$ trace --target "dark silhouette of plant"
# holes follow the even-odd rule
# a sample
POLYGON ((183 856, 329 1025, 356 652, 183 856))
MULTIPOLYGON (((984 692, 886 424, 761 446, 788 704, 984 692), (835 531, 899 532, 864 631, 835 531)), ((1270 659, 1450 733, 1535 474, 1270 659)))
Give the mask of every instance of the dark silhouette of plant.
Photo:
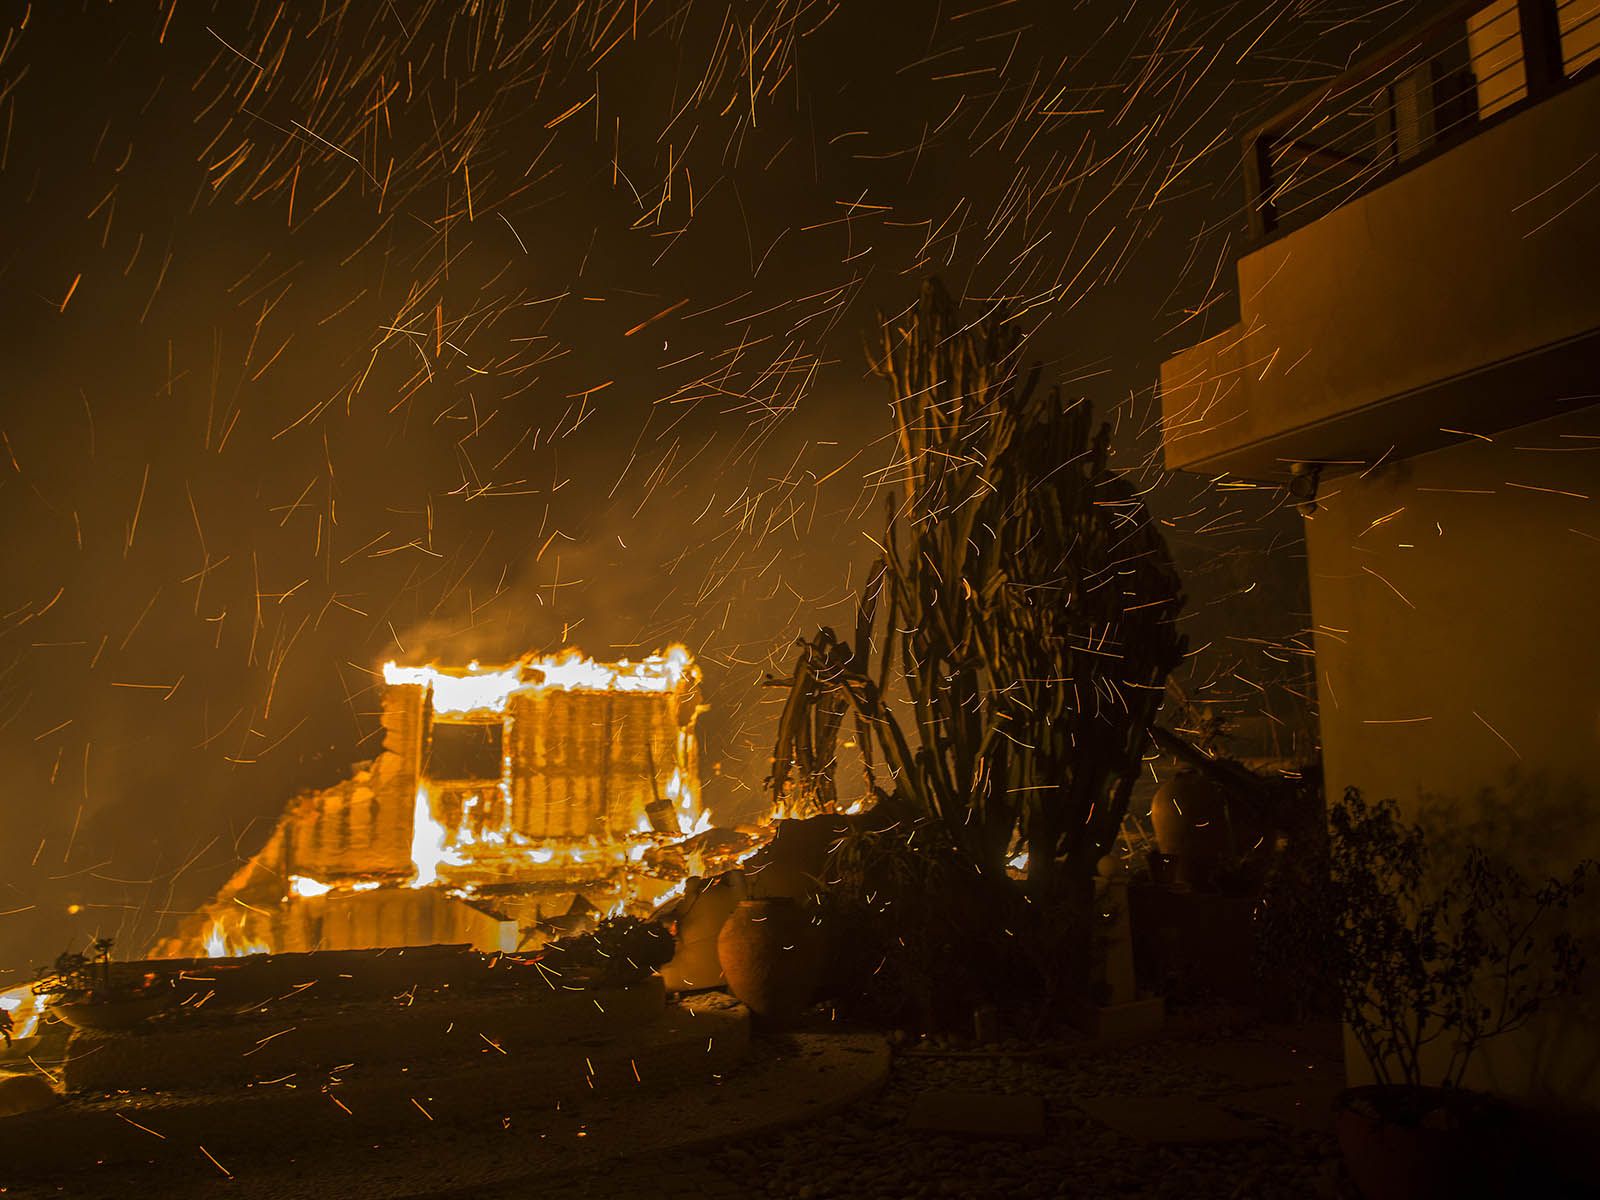
POLYGON ((1026 938, 1032 914, 1020 893, 1003 877, 982 873, 948 840, 938 823, 923 817, 879 829, 853 826, 830 848, 819 915, 830 945, 831 969, 826 985, 828 1001, 846 1015, 919 1032, 970 1028, 975 1008, 986 1003, 1012 1004, 1038 994, 1040 978, 1026 938))
POLYGON ((1459 1087, 1477 1051, 1490 1039, 1523 1027, 1554 997, 1575 991, 1585 965, 1581 947, 1569 931, 1549 928, 1553 917, 1582 895, 1593 862, 1582 861, 1566 876, 1535 886, 1513 868, 1493 862, 1480 848, 1472 848, 1454 869, 1438 870, 1421 826, 1403 824, 1392 799, 1372 805, 1353 787, 1330 812, 1328 901, 1338 915, 1333 974, 1341 981, 1343 1016, 1379 1082, 1420 1085, 1429 1074, 1424 1062, 1426 1048, 1439 1041, 1448 1050, 1437 1082, 1459 1087))
POLYGON ((1020 371, 1021 332, 1004 303, 969 321, 935 279, 924 286, 919 304, 900 322, 884 322, 876 370, 891 383, 906 498, 887 529, 877 640, 882 667, 894 670, 913 711, 916 750, 868 681, 858 698, 901 785, 985 869, 999 870, 1018 836, 1028 850, 1028 888, 1038 898, 1052 897, 1072 881, 1085 885, 1117 834, 1169 673, 1181 660, 1184 645, 1173 624, 1183 597, 1167 548, 1133 487, 1109 465, 1109 425, 1094 426, 1087 401, 1063 402, 1059 389, 1039 390, 1039 369, 1020 371))
POLYGON ((1338 966, 1341 916, 1330 886, 1330 834, 1320 789, 1308 771, 1299 790, 1277 807, 1280 818, 1275 844, 1263 853, 1264 868, 1252 916, 1256 974, 1268 1007, 1283 1006, 1287 1019, 1336 1018, 1341 1012, 1338 966))
POLYGON ((125 982, 119 988, 112 974, 111 954, 114 944, 113 938, 98 938, 91 942, 86 953, 65 952, 58 956, 51 970, 40 969, 41 980, 31 988, 35 995, 53 997, 58 1002, 74 1002, 97 999, 110 999, 115 992, 135 990, 125 982))
MULTIPOLYGON (((855 658, 849 645, 839 642, 833 630, 825 627, 812 640, 799 639, 800 652, 789 679, 764 679, 765 686, 783 686, 790 690, 780 719, 767 786, 776 806, 787 815, 799 817, 835 812, 837 799, 838 738, 850 705, 840 680, 855 658)), ((873 786, 870 764, 870 744, 864 736, 857 742, 864 752, 869 787, 873 786)))
POLYGON ((1039 370, 1019 371, 1021 333, 1004 303, 968 321, 936 280, 927 282, 918 305, 900 322, 885 322, 874 366, 891 384, 905 499, 890 502, 883 554, 862 596, 853 650, 826 631, 797 667, 774 762, 773 781, 812 769, 797 748, 814 749, 831 770, 831 743, 798 736, 808 726, 836 734, 840 713, 831 698, 842 693, 865 724, 902 798, 938 823, 979 869, 1002 875, 1019 839, 1028 851, 1028 890, 1041 901, 1087 885, 1117 834, 1169 673, 1181 659, 1184 645, 1173 624, 1183 598, 1166 546, 1134 488, 1109 465, 1109 426, 1092 426, 1089 404, 1039 390, 1039 370))

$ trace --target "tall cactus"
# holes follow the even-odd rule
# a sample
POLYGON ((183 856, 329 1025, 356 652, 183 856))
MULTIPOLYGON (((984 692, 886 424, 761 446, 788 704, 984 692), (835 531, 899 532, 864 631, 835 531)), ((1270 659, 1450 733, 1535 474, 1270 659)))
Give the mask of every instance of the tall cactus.
POLYGON ((809 797, 831 797, 839 697, 846 697, 875 741, 901 798, 938 822, 981 868, 998 875, 1018 838, 1028 849, 1028 890, 1042 900, 1080 893, 1120 827, 1167 680, 1185 650, 1174 623, 1184 599, 1167 547, 1134 488, 1109 465, 1109 426, 1093 426, 1088 402, 1063 403, 1058 389, 1040 392, 1038 369, 1019 371, 1021 336, 1004 304, 965 324, 944 287, 930 279, 915 307, 897 321, 884 321, 872 366, 891 383, 904 500, 890 498, 884 552, 862 595, 853 651, 827 631, 804 648, 792 679, 769 682, 790 687, 770 783, 781 798, 795 765, 809 797))
POLYGON ((1019 370, 1021 336, 1004 304, 967 323, 937 280, 925 284, 919 304, 898 322, 884 322, 876 368, 891 384, 906 498, 890 518, 877 605, 878 682, 861 672, 850 692, 870 721, 902 789, 985 867, 999 868, 1017 835, 1029 850, 1029 890, 1049 896, 1063 879, 1087 879, 1118 830, 1169 672, 1181 661, 1185 644, 1173 624, 1184 598, 1164 541, 1132 486, 1109 466, 1109 426, 1093 427, 1088 402, 1063 403, 1058 389, 1039 390, 1039 369, 1019 370), (884 698, 892 669, 914 717, 915 749, 884 698))

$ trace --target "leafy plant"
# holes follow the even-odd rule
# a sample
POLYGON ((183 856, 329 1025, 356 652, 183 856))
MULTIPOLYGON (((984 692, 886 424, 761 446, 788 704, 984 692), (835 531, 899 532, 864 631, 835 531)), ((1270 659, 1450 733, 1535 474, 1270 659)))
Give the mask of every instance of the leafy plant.
POLYGON ((1457 866, 1443 870, 1434 862, 1422 827, 1402 823, 1393 800, 1370 804, 1352 787, 1330 813, 1329 900, 1337 915, 1337 937, 1332 948, 1335 975, 1341 985, 1342 1015, 1379 1082, 1421 1085, 1429 1075, 1424 1053, 1436 1042, 1446 1051, 1437 1081, 1458 1088, 1478 1050, 1489 1040, 1525 1026, 1552 999, 1577 989, 1586 961, 1576 938, 1567 929, 1551 929, 1556 917, 1583 894, 1593 861, 1582 861, 1565 876, 1534 885, 1513 868, 1493 861, 1480 847, 1470 848, 1457 866))
POLYGON ((1335 1018, 1340 1014, 1339 936, 1342 915, 1330 881, 1330 835, 1324 810, 1317 793, 1313 819, 1300 822, 1283 831, 1270 852, 1252 916, 1256 975, 1268 1005, 1282 1007, 1288 1019, 1335 1018))
POLYGON ((91 942, 87 953, 64 952, 58 956, 52 969, 39 971, 43 978, 31 988, 35 995, 53 998, 57 1002, 75 1002, 110 998, 114 991, 111 967, 111 955, 114 939, 100 938, 91 942))

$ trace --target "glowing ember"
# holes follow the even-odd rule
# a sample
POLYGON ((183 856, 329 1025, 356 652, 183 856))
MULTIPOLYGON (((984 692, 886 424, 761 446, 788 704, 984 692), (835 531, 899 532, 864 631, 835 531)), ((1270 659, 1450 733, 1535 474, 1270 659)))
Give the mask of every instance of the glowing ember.
POLYGON ((325 895, 331 890, 331 886, 308 877, 293 875, 289 881, 291 895, 305 897, 312 897, 325 895))

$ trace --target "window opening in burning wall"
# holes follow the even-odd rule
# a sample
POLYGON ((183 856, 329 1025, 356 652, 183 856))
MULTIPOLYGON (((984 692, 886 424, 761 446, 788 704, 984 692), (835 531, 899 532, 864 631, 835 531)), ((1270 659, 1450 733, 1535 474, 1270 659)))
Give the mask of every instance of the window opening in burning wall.
POLYGON ((500 722, 455 723, 435 720, 433 726, 425 769, 427 777, 434 780, 495 782, 502 778, 504 730, 500 722))

